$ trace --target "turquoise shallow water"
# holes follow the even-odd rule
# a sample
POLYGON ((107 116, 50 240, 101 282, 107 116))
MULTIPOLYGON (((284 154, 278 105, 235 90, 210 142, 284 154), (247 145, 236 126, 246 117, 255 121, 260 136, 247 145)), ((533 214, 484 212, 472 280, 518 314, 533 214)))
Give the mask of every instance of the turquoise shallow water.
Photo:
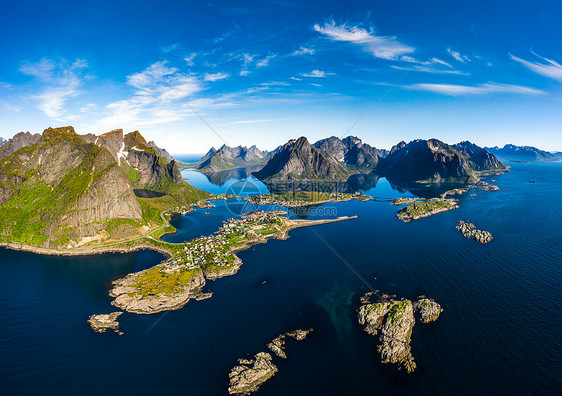
MULTIPOLYGON (((226 395, 228 372, 238 358, 261 351, 276 334, 299 327, 315 327, 315 333, 305 342, 288 344, 288 359, 279 363, 279 373, 258 392, 264 395, 328 395, 390 393, 397 394, 553 394, 562 390, 562 314, 562 268, 562 164, 513 165, 511 173, 495 177, 502 189, 497 192, 480 192, 478 197, 462 196, 459 209, 404 225, 395 218, 396 208, 384 202, 325 204, 333 209, 332 215, 359 215, 358 220, 293 230, 286 241, 273 240, 240 253, 244 264, 237 275, 208 283, 208 288, 216 294, 209 300, 190 303, 181 310, 155 315, 123 314, 120 321, 124 336, 93 333, 86 322, 87 315, 112 311, 107 291, 108 279, 156 264, 162 257, 153 251, 82 258, 46 257, 0 249, 0 393, 5 394, 159 394, 226 395), (437 323, 413 328, 412 351, 419 368, 414 375, 405 378, 378 364, 375 338, 365 335, 354 320, 359 296, 368 289, 365 282, 372 288, 410 298, 424 293, 440 302, 445 309, 437 323), (456 220, 468 218, 495 235, 492 243, 485 246, 463 237, 454 228, 456 220)), ((207 215, 196 212, 175 220, 180 229, 170 240, 182 240, 213 231, 230 212, 224 201, 207 215)), ((368 193, 379 196, 411 195, 408 191, 398 191, 382 178, 368 193)), ((228 188, 227 184, 217 183, 215 193, 228 188)))

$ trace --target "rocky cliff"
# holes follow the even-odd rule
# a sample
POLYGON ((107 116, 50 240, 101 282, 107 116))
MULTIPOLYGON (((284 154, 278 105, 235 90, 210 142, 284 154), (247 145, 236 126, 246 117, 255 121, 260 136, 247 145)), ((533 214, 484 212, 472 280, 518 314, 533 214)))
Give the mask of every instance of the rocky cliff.
POLYGON ((19 150, 25 147, 30 146, 38 142, 42 135, 39 134, 32 134, 28 132, 19 132, 12 138, 6 141, 1 145, 0 150, 0 159, 7 157, 19 150))
POLYGON ((491 171, 506 170, 507 166, 499 161, 497 157, 486 150, 468 141, 463 141, 453 146, 457 151, 468 159, 472 168, 477 171, 491 171))
POLYGON ((392 148, 386 158, 380 159, 376 170, 379 174, 396 178, 405 181, 432 183, 447 181, 467 182, 473 180, 475 176, 474 172, 470 165, 469 161, 453 147, 436 139, 424 140, 418 139, 409 143, 401 142, 392 148))
POLYGON ((332 156, 328 151, 319 149, 310 144, 304 136, 295 140, 291 140, 281 147, 278 151, 268 162, 263 169, 253 174, 261 180, 272 181, 301 180, 316 180, 320 181, 335 180, 346 180, 350 173, 345 165, 332 156))
POLYGON ((378 162, 380 156, 377 149, 367 144, 362 142, 359 138, 351 136, 342 139, 332 136, 332 137, 320 140, 313 145, 317 148, 327 151, 335 158, 339 161, 344 163, 351 168, 365 170, 371 170, 375 168, 378 162))
MULTIPOLYGON (((113 237, 116 232, 122 237, 140 234, 150 226, 159 221, 159 211, 167 206, 181 204, 200 198, 205 194, 183 182, 176 163, 163 160, 153 149, 140 145, 144 139, 137 133, 124 136, 120 129, 97 137, 91 135, 79 136, 72 127, 47 128, 34 144, 27 145, 0 160, 0 220, 3 225, 0 235, 0 241, 47 247, 65 247, 113 237), (135 188, 144 188, 158 191, 162 197, 157 203, 148 199, 140 199, 135 196, 135 188), (137 150, 131 149, 131 144, 138 146, 137 150), (126 152, 129 147, 133 154, 126 152)), ((37 139, 32 134, 13 141, 14 145, 30 139, 37 139)))

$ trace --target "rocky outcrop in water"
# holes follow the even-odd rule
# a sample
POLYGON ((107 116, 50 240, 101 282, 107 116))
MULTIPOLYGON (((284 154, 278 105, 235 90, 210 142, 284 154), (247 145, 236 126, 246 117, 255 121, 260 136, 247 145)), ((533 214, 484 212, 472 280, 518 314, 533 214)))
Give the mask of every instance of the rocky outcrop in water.
POLYGON ((291 140, 280 148, 279 150, 260 171, 254 173, 255 176, 261 180, 270 181, 303 181, 307 180, 311 181, 346 180, 349 175, 349 172, 344 164, 340 162, 328 152, 317 148, 311 145, 305 137, 294 140, 291 140))
POLYGON ((493 240, 493 236, 490 232, 476 229, 476 225, 468 220, 467 221, 459 220, 455 229, 461 232, 464 237, 473 239, 483 244, 487 244, 493 240))
POLYGON ((426 323, 437 319, 442 310, 440 306, 431 299, 422 298, 415 303, 406 299, 397 300, 395 296, 383 295, 375 302, 371 302, 375 293, 369 292, 360 299, 362 304, 357 311, 358 324, 365 326, 364 331, 371 335, 379 337, 379 344, 377 348, 380 357, 381 363, 394 365, 410 373, 414 371, 416 367, 411 351, 410 343, 412 331, 415 323, 414 311, 418 311, 421 323, 426 323))
POLYGON ((273 364, 271 355, 265 352, 260 352, 255 355, 254 359, 249 360, 245 359, 239 359, 238 361, 239 365, 234 367, 229 374, 229 385, 228 390, 229 394, 248 394, 259 389, 260 386, 278 372, 278 368, 273 364))
MULTIPOLYGON (((229 383, 228 392, 231 394, 249 394, 256 391, 269 379, 278 372, 278 368, 273 362, 273 357, 268 352, 260 352, 255 355, 254 359, 238 359, 238 365, 233 368, 229 375, 229 383)), ((286 359, 285 347, 287 336, 301 342, 314 330, 311 328, 305 330, 299 329, 281 334, 266 345, 278 358, 286 359)))
POLYGON ((124 334, 119 330, 119 324, 117 318, 124 312, 114 312, 109 314, 96 314, 89 316, 88 322, 94 331, 100 333, 104 333, 107 329, 111 329, 120 335, 124 334))
POLYGON ((439 316, 443 310, 441 306, 436 302, 432 299, 422 297, 414 303, 414 308, 417 312, 421 323, 429 323, 437 320, 439 316))

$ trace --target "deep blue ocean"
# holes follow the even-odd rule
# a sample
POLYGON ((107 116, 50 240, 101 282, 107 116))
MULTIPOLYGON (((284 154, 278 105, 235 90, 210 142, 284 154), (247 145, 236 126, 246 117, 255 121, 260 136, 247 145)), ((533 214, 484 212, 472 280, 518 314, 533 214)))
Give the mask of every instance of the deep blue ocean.
MULTIPOLYGON (((409 223, 399 222, 394 215, 398 209, 387 202, 349 202, 323 205, 311 211, 310 217, 359 215, 357 220, 292 230, 288 241, 273 240, 238 254, 244 263, 238 274, 208 283, 207 288, 215 293, 210 300, 189 302, 183 309, 152 315, 123 314, 119 319, 124 335, 94 333, 86 321, 90 314, 113 312, 107 283, 115 277, 157 264, 163 256, 149 251, 88 257, 48 257, 0 249, 0 394, 83 395, 159 395, 163 394, 226 395, 229 371, 239 358, 265 350, 265 344, 284 331, 312 327, 316 330, 306 341, 287 344, 288 359, 278 363, 279 372, 259 390, 258 395, 471 394, 561 394, 562 386, 562 163, 513 164, 511 173, 494 177, 502 188, 496 192, 473 191, 461 197, 459 209, 409 223), (379 364, 375 338, 363 333, 354 316, 360 295, 371 288, 411 299, 423 293, 439 302, 445 310, 437 322, 427 325, 415 324, 411 344, 418 371, 407 377, 379 364), (465 238, 454 228, 458 219, 471 219, 479 228, 493 232, 494 240, 486 246, 465 238)), ((237 215, 230 202, 219 201, 214 209, 196 211, 173 220, 179 231, 165 239, 179 241, 214 232, 223 219, 237 215)), ((189 171, 183 173, 196 186, 214 192, 229 191, 233 182, 254 184, 262 192, 265 187, 247 175, 233 175, 214 183, 202 175, 189 171)), ((382 178, 365 193, 385 197, 411 196, 410 190, 397 190, 382 178)))

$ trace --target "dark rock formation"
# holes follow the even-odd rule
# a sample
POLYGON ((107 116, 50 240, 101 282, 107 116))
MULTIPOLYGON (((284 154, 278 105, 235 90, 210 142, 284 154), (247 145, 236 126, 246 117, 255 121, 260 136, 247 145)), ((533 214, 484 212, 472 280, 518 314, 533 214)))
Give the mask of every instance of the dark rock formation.
POLYGON ((277 153, 268 162, 262 170, 254 173, 255 176, 262 180, 271 181, 284 181, 288 180, 292 181, 315 180, 345 180, 350 175, 345 166, 325 150, 321 150, 311 145, 304 136, 296 140, 291 140, 281 147, 277 153))
POLYGON ((475 179, 474 173, 467 159, 462 155, 453 147, 436 139, 424 140, 418 139, 409 143, 401 142, 393 148, 386 158, 380 159, 377 168, 377 173, 406 181, 429 183, 435 183, 445 181, 454 181, 467 182, 475 179))
POLYGON ((359 169, 374 169, 379 161, 379 154, 376 148, 362 142, 359 138, 351 136, 342 139, 332 136, 332 137, 321 140, 313 144, 315 147, 329 152, 333 157, 351 167, 359 169))
POLYGON ((502 171, 507 169, 507 166, 499 161, 496 156, 484 149, 468 141, 463 141, 453 146, 456 150, 468 159, 473 170, 480 171, 502 171))

